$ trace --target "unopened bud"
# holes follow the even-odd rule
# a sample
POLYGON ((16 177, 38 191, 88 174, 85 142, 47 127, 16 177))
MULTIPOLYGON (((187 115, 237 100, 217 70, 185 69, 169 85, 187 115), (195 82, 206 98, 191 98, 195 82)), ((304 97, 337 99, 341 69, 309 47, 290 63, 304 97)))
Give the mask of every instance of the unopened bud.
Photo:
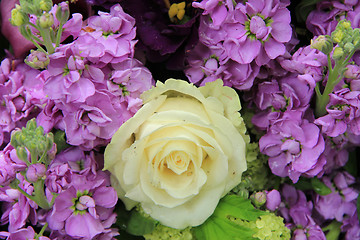
POLYGON ((355 48, 353 44, 350 42, 346 42, 348 43, 345 43, 344 47, 343 47, 345 52, 347 53, 351 53, 354 49, 355 48))
POLYGON ((314 40, 311 39, 311 47, 320 51, 327 55, 328 54, 332 51, 333 47, 333 44, 330 37, 326 35, 320 35, 314 40))
POLYGON ((47 12, 51 10, 53 5, 52 0, 41 0, 39 3, 39 8, 42 10, 47 12))
POLYGON ((11 145, 15 148, 20 145, 20 144, 19 140, 20 141, 19 137, 20 139, 21 131, 19 130, 14 130, 13 132, 12 130, 11 137, 11 142, 10 140, 11 145))
POLYGON ((30 165, 27 170, 26 175, 27 180, 31 182, 35 182, 44 177, 47 169, 45 165, 40 163, 35 163, 30 165))
POLYGON ((62 2, 58 4, 58 7, 55 14, 56 18, 61 22, 66 22, 68 19, 70 15, 70 13, 69 6, 67 2, 62 2))
POLYGON ((266 193, 264 192, 255 192, 257 193, 253 193, 250 197, 251 200, 255 207, 259 208, 260 207, 264 205, 266 201, 266 193))
POLYGON ((30 54, 26 57, 25 62, 26 64, 35 69, 44 69, 49 64, 50 60, 47 54, 41 51, 36 50, 31 50, 30 54))
POLYGON ((23 12, 21 7, 19 6, 21 5, 16 4, 14 9, 11 10, 11 18, 10 20, 11 24, 15 26, 19 26, 23 25, 28 22, 28 16, 23 12))
POLYGON ((48 28, 52 26, 54 22, 54 18, 53 14, 45 13, 41 15, 39 19, 38 17, 38 25, 42 28, 48 28))
POLYGON ((37 124, 35 119, 32 119, 28 121, 26 125, 26 129, 29 130, 35 130, 37 128, 37 124))
POLYGON ((347 29, 352 29, 351 24, 351 22, 345 19, 343 20, 342 20, 338 23, 342 28, 347 29))
POLYGON ((334 60, 338 60, 340 59, 344 56, 344 52, 342 48, 340 47, 336 47, 334 50, 333 54, 333 58, 334 60))
POLYGON ((16 148, 16 154, 18 158, 24 162, 28 162, 28 155, 27 151, 24 147, 20 146, 16 148))

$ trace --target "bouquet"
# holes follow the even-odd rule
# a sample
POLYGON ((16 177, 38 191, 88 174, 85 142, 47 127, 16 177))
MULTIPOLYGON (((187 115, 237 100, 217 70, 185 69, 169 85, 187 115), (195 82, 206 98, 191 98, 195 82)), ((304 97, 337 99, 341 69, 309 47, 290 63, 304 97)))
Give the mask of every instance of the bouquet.
POLYGON ((199 240, 237 239, 255 240, 303 239, 360 240, 359 210, 360 82, 360 1, 314 0, 291 1, 285 0, 204 0, 192 1, 146 0, 76 0, 66 1, 36 0, 2 0, 1 7, 0 123, 0 161, 1 239, 17 240, 34 239, 47 240, 94 239, 199 240))

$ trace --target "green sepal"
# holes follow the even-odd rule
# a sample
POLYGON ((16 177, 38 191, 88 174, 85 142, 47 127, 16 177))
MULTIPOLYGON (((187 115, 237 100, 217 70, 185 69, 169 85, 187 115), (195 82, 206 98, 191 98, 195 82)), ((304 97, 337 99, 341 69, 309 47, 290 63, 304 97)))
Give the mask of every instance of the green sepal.
POLYGON ((327 195, 333 192, 332 191, 329 187, 328 187, 322 182, 317 178, 313 178, 312 177, 311 182, 313 189, 317 194, 322 195, 327 195))
POLYGON ((341 232, 341 227, 342 223, 338 222, 335 220, 330 223, 330 224, 323 228, 322 229, 326 236, 326 239, 329 240, 338 240, 341 232))
POLYGON ((246 226, 249 221, 254 221, 262 215, 267 214, 266 212, 257 209, 252 205, 250 200, 240 197, 236 195, 226 195, 220 202, 214 212, 212 216, 206 220, 206 222, 199 226, 192 229, 196 239, 201 240, 213 240, 224 239, 245 240, 258 239, 253 237, 256 232, 249 227, 246 226), (234 218, 245 223, 243 225, 238 224, 231 220, 231 218, 234 218))
POLYGON ((133 209, 130 216, 129 220, 127 224, 126 232, 133 235, 138 236, 142 236, 146 234, 151 233, 155 228, 157 224, 157 221, 140 213, 135 209, 133 209))
POLYGON ((57 149, 57 153, 59 153, 64 150, 70 147, 70 146, 66 141, 66 135, 64 131, 58 130, 60 131, 56 131, 54 135, 54 141, 56 145, 57 149))

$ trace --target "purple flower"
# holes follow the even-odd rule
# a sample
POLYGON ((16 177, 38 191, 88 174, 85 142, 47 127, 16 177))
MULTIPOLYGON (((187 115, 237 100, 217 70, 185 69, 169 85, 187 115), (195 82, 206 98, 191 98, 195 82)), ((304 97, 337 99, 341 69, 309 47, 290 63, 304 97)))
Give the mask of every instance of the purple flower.
MULTIPOLYGON (((9 141, 9 133, 16 127, 23 127, 25 122, 30 119, 32 114, 36 114, 43 107, 45 96, 42 90, 44 84, 41 78, 38 77, 39 71, 31 68, 24 63, 6 58, 1 62, 0 77, 0 127, 4 135, 4 139, 6 143, 9 141)), ((3 142, 0 142, 1 146, 3 142)))
POLYGON ((15 179, 17 171, 18 172, 20 172, 26 169, 26 164, 16 156, 16 150, 9 144, 1 151, 0 152, 0 186, 4 186, 8 185, 11 181, 15 179))
POLYGON ((311 88, 315 88, 315 84, 323 79, 323 69, 327 64, 327 59, 326 55, 316 49, 312 49, 310 45, 303 48, 299 48, 293 55, 292 53, 291 59, 287 59, 280 61, 281 66, 288 71, 299 74, 298 78, 303 80, 307 82, 311 88))
POLYGON ((359 11, 359 5, 358 1, 322 1, 316 4, 316 9, 311 12, 308 16, 306 22, 306 26, 308 30, 314 34, 314 36, 323 35, 330 35, 332 31, 336 28, 338 21, 342 20, 342 19, 346 18, 352 22, 352 27, 354 28, 359 27, 359 22, 356 17, 359 11))
POLYGON ((322 131, 327 135, 332 137, 336 137, 346 132, 346 131, 355 135, 360 135, 360 110, 359 112, 360 104, 360 91, 352 91, 348 88, 344 88, 330 94, 330 99, 327 108, 328 115, 319 118, 314 122, 322 126, 322 131))
MULTIPOLYGON (((3 202, 3 213, 0 220, 1 224, 8 224, 8 229, 10 233, 11 233, 21 228, 29 221, 33 224, 36 224, 37 220, 36 213, 35 209, 38 209, 37 205, 22 194, 17 191, 19 190, 8 191, 10 190, 5 189, 5 194, 11 194, 8 196, 2 196, 0 200, 4 200, 7 202, 3 202)), ((16 177, 20 182, 19 187, 23 189, 27 193, 31 195, 33 191, 33 186, 29 183, 25 181, 23 176, 19 172, 16 177)))
POLYGON ((265 0, 259 1, 251 0, 243 4, 237 4, 233 13, 233 22, 225 23, 224 28, 227 29, 229 33, 224 42, 224 46, 230 58, 241 64, 246 64, 256 60, 257 65, 261 66, 267 63, 270 59, 274 59, 286 52, 285 43, 289 42, 292 36, 292 29, 290 25, 290 11, 286 9, 287 4, 283 3, 279 0, 275 1, 269 1, 265 0))
POLYGON ((289 114, 292 112, 299 114, 303 113, 308 109, 314 90, 306 80, 299 78, 299 75, 291 74, 281 78, 278 80, 273 79, 271 82, 265 81, 258 84, 252 89, 253 93, 252 99, 258 108, 263 111, 256 113, 252 119, 252 123, 262 130, 266 129, 275 121, 283 116, 283 114, 289 114))
POLYGON ((53 208, 47 219, 50 229, 58 231, 63 235, 69 235, 70 237, 92 239, 96 236, 108 232, 112 232, 109 228, 114 221, 116 215, 112 212, 117 201, 117 196, 116 192, 113 188, 105 185, 110 181, 104 178, 104 175, 98 175, 96 179, 90 180, 84 176, 78 175, 80 176, 74 176, 71 187, 59 194, 55 201, 53 208))
POLYGON ((233 10, 234 9, 233 2, 228 0, 203 0, 200 2, 193 2, 192 5, 195 8, 199 8, 204 10, 202 14, 203 15, 210 15, 214 27, 219 27, 225 20, 228 14, 228 12, 233 10))
POLYGON ((275 211, 279 206, 281 202, 281 197, 280 192, 275 189, 266 193, 266 208, 272 211, 275 211))
POLYGON ((345 172, 339 172, 331 178, 326 176, 321 179, 332 191, 332 193, 325 195, 316 195, 314 199, 314 206, 318 213, 326 220, 330 220, 335 219, 341 223, 346 215, 351 216, 355 213, 356 209, 356 205, 354 202, 358 195, 358 191, 349 186, 355 182, 355 180, 351 175, 345 172))
MULTIPOLYGON (((269 156, 269 166, 274 174, 283 177, 289 176, 294 183, 297 182, 301 174, 309 173, 309 171, 315 168, 319 163, 319 157, 324 150, 325 146, 325 143, 318 127, 314 124, 302 119, 300 114, 295 114, 285 113, 283 117, 273 123, 266 134, 260 138, 259 143, 260 151, 269 156)), ((319 172, 313 173, 313 177, 319 172)))
POLYGON ((357 213, 356 212, 350 217, 345 218, 341 227, 342 232, 344 232, 346 233, 345 238, 345 240, 349 240, 360 239, 360 227, 357 213))
POLYGON ((41 178, 45 176, 46 171, 46 167, 44 164, 38 163, 34 163, 36 164, 31 164, 28 168, 26 172, 26 176, 27 180, 31 182, 35 182, 39 180, 41 178))
MULTIPOLYGON (((6 236, 8 240, 31 240, 35 239, 36 233, 32 227, 30 226, 26 227, 28 228, 22 228, 15 231, 11 233, 0 233, 0 236, 6 236)), ((37 239, 42 240, 49 240, 51 239, 45 236, 41 236, 37 239)))

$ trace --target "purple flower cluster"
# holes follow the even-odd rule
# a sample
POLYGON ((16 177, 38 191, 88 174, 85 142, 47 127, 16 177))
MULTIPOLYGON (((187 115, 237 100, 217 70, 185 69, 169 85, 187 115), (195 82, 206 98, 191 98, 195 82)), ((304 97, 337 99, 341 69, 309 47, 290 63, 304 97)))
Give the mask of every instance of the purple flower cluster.
POLYGON ((55 53, 50 55, 50 62, 48 68, 42 72, 45 83, 43 88, 48 100, 47 104, 37 119, 48 131, 54 127, 65 131, 68 143, 89 150, 106 145, 120 125, 132 116, 142 104, 139 97, 142 92, 149 89, 153 83, 152 75, 139 61, 133 58, 134 53, 135 37, 134 19, 123 12, 121 6, 117 4, 110 9, 110 13, 101 12, 97 15, 90 17, 83 26, 73 42, 58 47, 55 53))
MULTIPOLYGON (((342 223, 338 230, 345 233, 345 239, 359 239, 360 235, 360 228, 356 211, 356 201, 359 191, 355 189, 351 186, 355 181, 354 177, 347 173, 338 171, 323 177, 322 182, 330 189, 330 193, 321 195, 313 192, 303 192, 290 185, 284 184, 281 189, 282 201, 279 207, 279 213, 285 220, 289 228, 293 229, 293 239, 326 239, 322 228, 326 229, 329 224, 338 222, 342 223)), ((330 228, 329 231, 338 231, 330 228)))
MULTIPOLYGON (((51 239, 66 239, 70 237, 73 239, 110 239, 118 232, 111 228, 116 218, 114 208, 118 198, 116 192, 110 185, 109 174, 100 170, 102 161, 101 156, 93 152, 87 153, 75 147, 71 147, 58 154, 46 171, 45 176, 45 192, 49 202, 56 197, 54 204, 50 210, 41 209, 32 201, 15 189, 10 188, 7 186, 0 189, 0 198, 3 203, 3 213, 1 217, 1 223, 9 226, 9 232, 2 236, 14 237, 19 236, 24 237, 33 234, 32 228, 24 229, 25 224, 29 221, 34 225, 37 223, 44 225, 47 221, 51 239)), ((26 169, 26 166, 16 163, 21 162, 16 156, 15 151, 10 145, 5 150, 1 152, 1 156, 5 155, 10 167, 17 171, 26 169)), ((12 178, 20 181, 19 186, 27 193, 31 195, 34 190, 33 185, 25 180, 19 172, 12 178)), ((28 167, 26 175, 33 173, 33 169, 28 167)), ((40 169, 35 166, 33 168, 40 169)))
POLYGON ((9 142, 10 140, 10 132, 17 127, 23 127, 27 121, 37 115, 45 102, 45 95, 43 91, 44 80, 38 77, 39 71, 31 68, 24 63, 10 58, 6 58, 1 62, 0 69, 0 142, 0 146, 9 142))
POLYGON ((200 19, 199 34, 199 43, 193 52, 188 54, 188 67, 184 70, 190 81, 199 85, 203 85, 207 82, 219 78, 224 80, 225 85, 233 87, 241 90, 247 90, 251 88, 254 80, 260 70, 260 67, 281 56, 287 53, 286 47, 292 36, 292 29, 290 25, 290 11, 286 8, 290 3, 286 1, 254 1, 250 0, 245 3, 239 3, 235 4, 231 1, 217 1, 205 0, 198 3, 193 3, 193 6, 204 10, 200 19))
POLYGON ((316 36, 321 35, 330 35, 335 28, 339 20, 343 19, 347 19, 351 21, 353 29, 360 27, 360 20, 358 16, 360 12, 360 2, 355 0, 355 1, 327 1, 321 1, 316 5, 316 9, 310 12, 307 18, 306 22, 306 26, 308 30, 316 36))

